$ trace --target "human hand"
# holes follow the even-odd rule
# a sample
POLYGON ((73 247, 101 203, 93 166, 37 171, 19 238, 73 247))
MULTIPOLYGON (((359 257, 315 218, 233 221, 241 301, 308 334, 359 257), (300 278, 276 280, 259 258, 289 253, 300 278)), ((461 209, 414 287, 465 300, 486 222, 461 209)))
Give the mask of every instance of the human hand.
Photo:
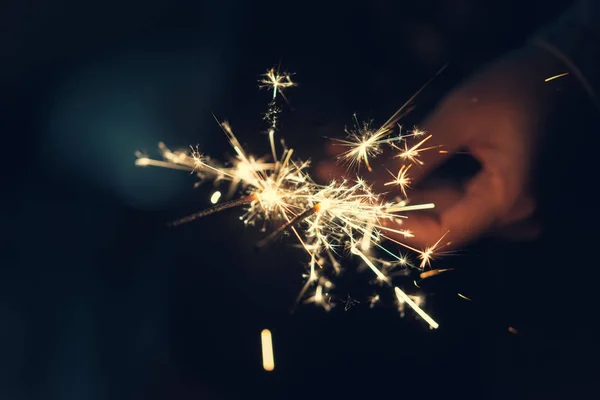
MULTIPOLYGON (((416 246, 427 247, 437 242, 441 237, 453 247, 464 245, 486 233, 502 234, 514 237, 531 237, 540 232, 540 226, 532 220, 537 205, 532 186, 532 174, 541 137, 540 122, 549 109, 545 78, 565 70, 552 56, 537 48, 528 47, 519 50, 498 61, 448 95, 420 128, 432 135, 426 147, 443 148, 444 152, 433 150, 420 152, 420 163, 411 168, 411 179, 414 190, 408 193, 412 203, 434 202, 437 206, 432 212, 409 212, 400 227, 395 221, 390 228, 408 230, 414 234, 414 238, 394 238, 393 230, 389 231, 391 237, 416 246), (459 152, 467 152, 481 165, 479 172, 465 183, 428 187, 427 182, 432 172, 459 152)), ((325 180, 340 172, 330 165, 322 165, 317 172, 325 180)), ((375 172, 374 180, 389 180, 386 170, 375 172)), ((400 167, 396 160, 392 161, 389 170, 397 172, 400 167)))

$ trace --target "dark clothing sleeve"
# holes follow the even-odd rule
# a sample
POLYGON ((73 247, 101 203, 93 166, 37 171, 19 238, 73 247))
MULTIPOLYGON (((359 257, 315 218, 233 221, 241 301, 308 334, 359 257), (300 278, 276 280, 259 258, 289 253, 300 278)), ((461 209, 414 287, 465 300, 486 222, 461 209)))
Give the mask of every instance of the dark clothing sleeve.
POLYGON ((571 74, 579 80, 597 105, 600 105, 600 0, 583 0, 577 2, 555 21, 542 29, 531 39, 533 43, 549 51, 558 57, 565 63, 571 74))

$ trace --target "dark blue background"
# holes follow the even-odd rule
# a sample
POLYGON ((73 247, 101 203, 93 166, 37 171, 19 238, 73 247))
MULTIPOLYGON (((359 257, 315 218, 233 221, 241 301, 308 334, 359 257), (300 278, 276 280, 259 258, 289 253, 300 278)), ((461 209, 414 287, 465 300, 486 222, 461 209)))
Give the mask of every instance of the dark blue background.
MULTIPOLYGON (((542 368, 548 358, 560 357, 526 327, 548 315, 559 325, 580 325, 570 310, 561 310, 562 296, 582 304, 581 291, 568 285, 552 291, 553 282, 577 278, 581 262, 569 260, 573 251, 551 234, 534 244, 483 243, 437 264, 462 268, 456 275, 429 283, 430 309, 443 327, 431 332, 419 320, 401 319, 391 304, 370 311, 363 303, 346 313, 341 307, 328 314, 307 304, 289 315, 301 281, 303 253, 280 246, 258 254, 252 248, 260 233, 238 223, 239 210, 231 210, 176 229, 166 229, 166 222, 209 205, 210 185, 193 190, 194 179, 182 172, 133 166, 135 149, 153 152, 160 139, 175 148, 197 143, 210 155, 225 156, 228 146, 210 114, 229 119, 242 141, 258 151, 264 148, 262 113, 269 95, 256 90, 256 76, 277 63, 296 73, 299 88, 288 91, 293 110, 286 110, 282 124, 287 142, 304 158, 320 158, 325 136, 340 134, 354 111, 382 122, 443 64, 450 63, 447 71, 423 96, 411 123, 429 111, 442 94, 482 64, 514 46, 569 3, 565 1, 490 1, 456 0, 343 2, 191 1, 12 1, 0 11, 0 62, 3 179, 0 287, 0 399, 232 399, 256 396, 278 398, 397 398, 415 393, 423 399, 434 393, 474 394, 478 398, 520 394, 530 382, 547 381, 551 392, 559 381, 542 368), (260 369, 260 330, 267 326, 274 334, 277 367, 271 374, 260 369), (477 301, 470 303, 456 297, 456 291, 466 292, 477 301), (515 336, 506 330, 513 325, 525 333, 515 336), (524 309, 525 299, 539 302, 524 309)), ((570 349, 588 334, 584 329, 577 339, 556 346, 570 349)), ((551 196, 571 196, 556 187, 551 196)), ((548 205, 550 214, 562 207, 548 205)))

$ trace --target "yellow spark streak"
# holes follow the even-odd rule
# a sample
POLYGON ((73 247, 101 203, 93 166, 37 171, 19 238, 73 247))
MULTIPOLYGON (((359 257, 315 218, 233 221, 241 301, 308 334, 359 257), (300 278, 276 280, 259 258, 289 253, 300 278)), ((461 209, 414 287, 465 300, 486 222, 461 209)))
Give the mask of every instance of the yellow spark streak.
POLYGON ((407 295, 398 287, 394 287, 395 293, 399 301, 405 302, 416 312, 429 324, 431 328, 436 329, 439 327, 439 324, 434 320, 423 310, 407 295))
MULTIPOLYGON (((386 236, 386 239, 401 246, 414 252, 420 254, 422 253, 422 251, 405 243, 401 242, 397 240, 386 236)), ((404 234, 404 231, 402 231, 390 228, 385 227, 381 227, 381 229, 387 231, 396 233, 400 234, 404 234)))
POLYGON ((216 204, 219 200, 221 196, 221 192, 219 191, 215 191, 211 196, 210 201, 212 204, 216 204))
POLYGON ((548 82, 565 76, 567 76, 570 74, 567 72, 559 74, 558 74, 545 79, 544 82, 548 82))
POLYGON ((274 361, 274 357, 272 341, 272 335, 269 329, 264 329, 261 333, 262 357, 264 371, 273 371, 275 366, 274 361))
POLYGON ((402 105, 382 126, 379 130, 388 129, 393 125, 397 123, 402 116, 405 115, 405 111, 413 102, 433 81, 433 80, 443 72, 448 65, 445 65, 439 69, 434 76, 433 76, 402 105))
POLYGON ((473 300, 468 297, 460 293, 457 293, 458 296, 466 300, 471 301, 473 300))
POLYGON ((292 230, 303 247, 311 257, 311 277, 315 274, 314 267, 315 262, 320 268, 323 268, 321 264, 315 259, 315 254, 309 248, 301 237, 297 230, 293 227, 290 229, 292 230))

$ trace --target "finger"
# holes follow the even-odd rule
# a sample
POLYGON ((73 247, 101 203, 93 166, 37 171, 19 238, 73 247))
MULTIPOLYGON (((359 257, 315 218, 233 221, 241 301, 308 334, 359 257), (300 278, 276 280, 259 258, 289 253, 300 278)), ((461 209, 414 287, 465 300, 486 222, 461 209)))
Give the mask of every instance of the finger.
MULTIPOLYGON (((470 183, 461 197, 455 189, 446 189, 446 195, 441 190, 437 196, 456 196, 457 200, 447 208, 434 215, 418 213, 407 215, 402 225, 402 229, 406 229, 413 233, 414 237, 409 241, 423 247, 431 246, 443 236, 455 247, 465 244, 490 229, 503 214, 506 200, 503 195, 501 181, 495 176, 488 172, 482 172, 470 183)), ((424 197, 428 197, 427 193, 424 197)))

